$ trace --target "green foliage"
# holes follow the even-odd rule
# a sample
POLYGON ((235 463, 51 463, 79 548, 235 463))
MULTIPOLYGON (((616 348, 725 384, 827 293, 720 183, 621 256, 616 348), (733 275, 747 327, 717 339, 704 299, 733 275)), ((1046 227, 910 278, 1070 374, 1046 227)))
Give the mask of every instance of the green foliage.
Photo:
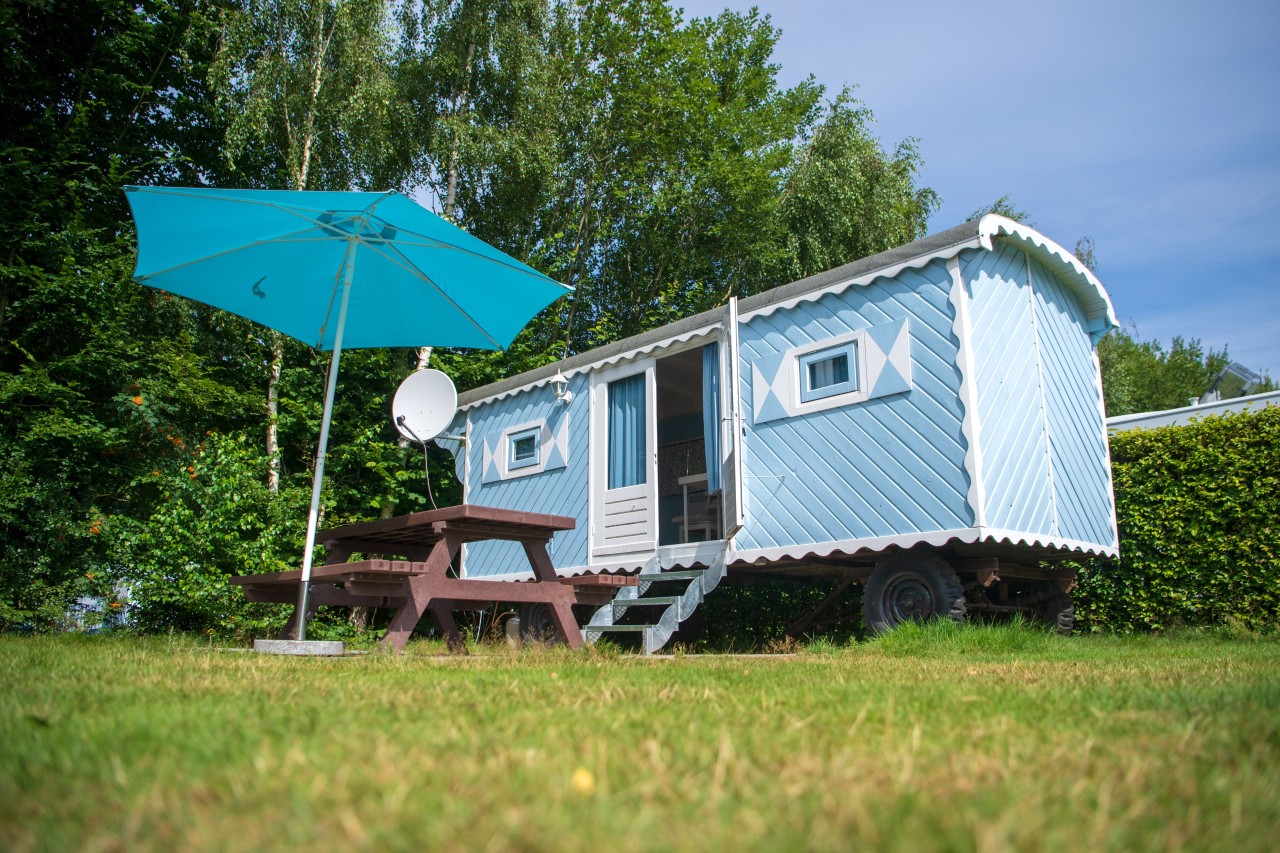
POLYGON ((170 437, 173 451, 157 468, 136 479, 130 486, 138 492, 154 492, 153 511, 147 518, 113 515, 101 527, 108 550, 108 571, 128 589, 132 619, 141 630, 215 631, 221 634, 245 637, 279 625, 278 608, 246 603, 242 593, 228 583, 229 576, 286 570, 299 565, 310 492, 302 488, 285 489, 275 496, 266 487, 265 460, 257 446, 242 435, 226 436, 214 433, 192 448, 176 435, 170 437))
POLYGON ((408 3, 399 73, 426 152, 419 171, 443 211, 477 235, 578 289, 534 321, 510 356, 478 356, 488 366, 472 374, 497 377, 652 328, 806 274, 920 237, 937 198, 913 184, 921 164, 912 139, 900 144, 890 157, 870 134, 871 113, 845 92, 824 110, 821 89, 812 79, 782 90, 771 55, 780 33, 755 10, 687 20, 660 0, 581 2, 408 3))
POLYGON ((272 188, 345 190, 356 188, 386 189, 384 182, 396 175, 396 155, 403 155, 402 138, 407 116, 395 89, 390 58, 392 46, 387 26, 388 2, 380 0, 243 0, 223 15, 223 37, 209 75, 209 83, 229 117, 223 153, 236 185, 272 188))
POLYGON ((1191 398, 1199 398, 1209 387, 1215 377, 1230 361, 1225 347, 1222 351, 1210 350, 1206 353, 1198 339, 1173 338, 1167 353, 1158 341, 1139 341, 1134 330, 1119 329, 1111 332, 1099 342, 1098 354, 1103 380, 1104 397, 1108 416, 1160 410, 1186 406, 1191 398))
MULTIPOLYGON (((827 579, 790 579, 765 582, 721 585, 699 608, 695 618, 701 622, 698 638, 686 639, 687 630, 675 637, 677 643, 693 641, 701 648, 718 650, 759 651, 786 644, 785 632, 792 623, 815 610, 832 591, 837 583, 827 579)), ((854 584, 842 597, 837 613, 843 616, 832 625, 825 625, 809 634, 835 641, 844 641, 862 634, 860 586, 854 584)))
POLYGON ((0 219, 6 239, 0 267, 0 403, 6 413, 0 429, 0 626, 57 627, 69 601, 84 593, 104 592, 102 520, 116 512, 147 512, 127 484, 165 451, 164 430, 222 428, 234 421, 253 365, 223 359, 238 349, 235 341, 196 350, 212 341, 207 313, 131 283, 133 244, 121 185, 128 182, 188 182, 203 172, 194 158, 210 149, 218 118, 201 81, 212 47, 218 4, 127 3, 98 0, 69 6, 42 2, 0 4, 0 23, 6 43, 0 86, 0 182, 6 200, 0 219))
POLYGON ((848 88, 829 105, 825 116, 802 148, 787 180, 781 214, 786 224, 788 256, 782 265, 785 279, 798 279, 917 239, 926 233, 928 217, 940 205, 938 196, 932 189, 916 189, 915 180, 924 165, 914 139, 903 140, 888 157, 870 130, 874 118, 869 108, 855 99, 848 88))
POLYGON ((1083 569, 1076 597, 1077 620, 1096 629, 1126 631, 1237 623, 1247 628, 1280 628, 1280 440, 1280 407, 1268 407, 1262 411, 1205 418, 1191 425, 1128 431, 1111 436, 1111 450, 1121 548, 1119 560, 1093 560, 1083 569))
POLYGON ((1073 253, 1082 264, 1093 273, 1097 274, 1098 270, 1098 263, 1096 255, 1096 244, 1092 237, 1088 236, 1084 236, 1077 241, 1073 253))
POLYGON ((967 220, 975 220, 989 213, 1000 215, 1016 221, 1030 225, 1029 213, 1017 207, 1010 195, 1006 194, 989 204, 975 210, 968 215, 967 220))

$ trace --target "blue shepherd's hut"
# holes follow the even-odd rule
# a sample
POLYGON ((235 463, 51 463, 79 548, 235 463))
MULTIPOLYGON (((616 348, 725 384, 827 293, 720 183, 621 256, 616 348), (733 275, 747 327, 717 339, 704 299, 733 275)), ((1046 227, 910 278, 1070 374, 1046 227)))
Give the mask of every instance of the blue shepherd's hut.
MULTIPOLYGON (((440 442, 454 452, 467 503, 573 516, 578 527, 552 542, 552 557, 561 575, 639 573, 639 581, 589 617, 588 638, 612 632, 639 632, 647 650, 657 649, 723 578, 831 576, 866 584, 864 613, 873 631, 904 620, 979 611, 1022 612, 1070 630, 1072 572, 1055 564, 1084 554, 1116 554, 1117 536, 1096 342, 1117 324, 1108 296, 1096 276, 1065 249, 1031 228, 995 214, 938 234, 461 395, 452 432, 466 441, 440 442)), ((465 575, 513 581, 523 561, 516 543, 481 543, 465 549, 465 575)))

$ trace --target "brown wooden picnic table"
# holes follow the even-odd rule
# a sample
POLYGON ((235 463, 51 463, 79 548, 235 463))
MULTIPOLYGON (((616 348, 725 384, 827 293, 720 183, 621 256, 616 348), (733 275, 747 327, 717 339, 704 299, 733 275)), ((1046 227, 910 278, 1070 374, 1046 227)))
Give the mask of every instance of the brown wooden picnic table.
MULTIPOLYGON (((619 587, 635 580, 618 576, 558 577, 545 546, 557 532, 575 528, 574 518, 495 508, 467 504, 354 524, 322 531, 317 538, 327 549, 326 563, 312 569, 311 608, 326 605, 396 608, 382 645, 400 651, 425 613, 431 611, 452 650, 465 653, 465 646, 451 611, 499 602, 546 604, 557 628, 570 647, 577 648, 584 642, 570 607, 576 603, 602 603, 619 587), (508 582, 448 576, 449 565, 456 564, 462 544, 489 540, 519 541, 533 573, 533 582, 508 582), (357 551, 367 559, 348 561, 357 551)), ((242 587, 249 601, 294 602, 301 570, 235 577, 232 582, 242 587)), ((281 636, 292 637, 299 616, 296 607, 281 636)))

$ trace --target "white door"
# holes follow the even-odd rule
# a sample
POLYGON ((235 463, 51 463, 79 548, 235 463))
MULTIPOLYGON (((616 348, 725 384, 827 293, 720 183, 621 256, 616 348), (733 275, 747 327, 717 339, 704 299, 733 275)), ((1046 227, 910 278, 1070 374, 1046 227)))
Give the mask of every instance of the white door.
POLYGON ((591 518, 590 523, 592 563, 620 562, 633 557, 647 558, 657 548, 656 391, 654 360, 647 359, 593 374, 591 394, 591 518))

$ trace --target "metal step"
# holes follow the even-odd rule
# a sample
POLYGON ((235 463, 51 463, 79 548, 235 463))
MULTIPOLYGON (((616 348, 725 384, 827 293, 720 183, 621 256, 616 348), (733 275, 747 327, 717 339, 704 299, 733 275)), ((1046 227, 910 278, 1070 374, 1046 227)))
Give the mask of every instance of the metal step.
POLYGON ((660 605, 670 605, 680 600, 681 596, 651 596, 653 597, 640 598, 628 600, 614 600, 613 605, 615 611, 637 606, 660 605))
POLYGON ((665 581, 688 580, 696 579, 704 574, 706 570, 698 569, 700 570, 676 571, 652 573, 641 573, 635 577, 641 582, 660 582, 665 581))
POLYGON ((583 630, 584 639, 590 644, 609 633, 640 634, 643 654, 652 654, 661 649, 678 629, 681 622, 687 619, 724 577, 731 559, 731 545, 726 545, 725 549, 704 569, 662 572, 656 551, 637 576, 637 584, 619 591, 613 601, 599 608, 583 630), (614 618, 624 614, 627 608, 639 605, 666 605, 653 625, 614 625, 614 618), (680 595, 645 597, 652 584, 687 580, 686 586, 680 595))

